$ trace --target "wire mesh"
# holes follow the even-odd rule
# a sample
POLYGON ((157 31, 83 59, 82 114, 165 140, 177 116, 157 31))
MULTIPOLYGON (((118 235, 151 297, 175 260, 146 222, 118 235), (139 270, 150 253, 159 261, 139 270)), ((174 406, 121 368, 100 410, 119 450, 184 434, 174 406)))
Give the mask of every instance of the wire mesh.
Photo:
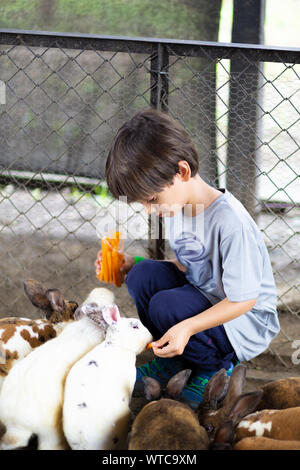
MULTIPOLYGON (((299 275, 299 235, 300 217, 299 164, 300 51, 233 45, 224 46, 201 43, 83 36, 2 31, 0 35, 0 80, 5 86, 5 103, 0 103, 0 207, 1 267, 0 288, 2 292, 1 316, 14 314, 23 316, 30 307, 24 301, 21 280, 27 277, 39 278, 50 286, 62 286, 66 296, 84 299, 88 286, 95 286, 94 259, 99 247, 97 224, 101 221, 114 224, 116 220, 117 203, 107 190, 104 177, 105 162, 113 137, 121 125, 139 110, 152 106, 166 110, 190 132, 199 154, 201 176, 215 187, 226 187, 245 205, 260 227, 269 251, 278 292, 278 308, 298 320, 300 308, 299 275)), ((118 214, 118 222, 127 226, 128 238, 124 241, 127 252, 156 258, 173 257, 167 241, 151 239, 151 222, 141 204, 124 204, 118 214)), ((280 356, 280 346, 296 338, 296 331, 288 332, 283 328, 284 341, 277 345, 275 353, 280 356)))

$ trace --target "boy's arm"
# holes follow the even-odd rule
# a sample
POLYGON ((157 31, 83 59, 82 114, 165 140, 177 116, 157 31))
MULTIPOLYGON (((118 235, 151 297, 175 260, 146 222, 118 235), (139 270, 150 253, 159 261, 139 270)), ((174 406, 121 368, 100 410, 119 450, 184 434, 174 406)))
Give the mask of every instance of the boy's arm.
POLYGON ((247 312, 253 308, 257 299, 253 299, 241 302, 230 302, 226 296, 226 298, 203 312, 182 321, 171 328, 158 340, 153 343, 152 344, 154 354, 161 357, 171 357, 182 354, 187 343, 191 336, 204 330, 218 326, 235 318, 247 312))

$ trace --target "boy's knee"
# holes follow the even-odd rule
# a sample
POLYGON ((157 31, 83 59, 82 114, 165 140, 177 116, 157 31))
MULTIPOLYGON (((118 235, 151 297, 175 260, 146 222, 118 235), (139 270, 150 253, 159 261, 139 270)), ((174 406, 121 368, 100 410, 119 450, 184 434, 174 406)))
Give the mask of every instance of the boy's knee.
POLYGON ((145 259, 134 265, 130 270, 126 277, 125 282, 127 286, 129 291, 139 291, 146 287, 153 274, 154 266, 155 260, 145 259))
POLYGON ((174 314, 174 306, 172 309, 172 302, 170 296, 170 292, 163 290, 158 292, 150 298, 148 313, 149 317, 154 325, 161 330, 166 330, 172 326, 176 323, 176 319, 174 314))

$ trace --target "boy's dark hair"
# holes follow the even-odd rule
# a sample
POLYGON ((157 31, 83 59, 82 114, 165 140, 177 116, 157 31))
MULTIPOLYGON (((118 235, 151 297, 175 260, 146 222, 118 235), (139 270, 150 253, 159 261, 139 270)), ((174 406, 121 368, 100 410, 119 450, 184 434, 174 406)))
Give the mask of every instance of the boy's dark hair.
POLYGON ((150 198, 153 194, 161 192, 168 185, 172 184, 175 174, 179 172, 178 162, 184 160, 189 163, 191 170, 191 176, 195 176, 198 172, 199 166, 198 155, 189 135, 181 125, 167 114, 153 109, 148 109, 138 113, 120 128, 114 140, 106 162, 106 178, 109 190, 114 197, 127 196, 127 202, 144 201, 150 198))

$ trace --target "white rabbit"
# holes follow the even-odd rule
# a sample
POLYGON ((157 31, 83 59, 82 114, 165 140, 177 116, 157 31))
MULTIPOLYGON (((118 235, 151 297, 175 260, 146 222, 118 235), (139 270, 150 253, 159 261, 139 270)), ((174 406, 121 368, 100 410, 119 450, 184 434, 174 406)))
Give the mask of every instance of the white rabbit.
POLYGON ((73 366, 66 379, 63 412, 63 427, 65 436, 72 449, 105 450, 124 448, 128 433, 131 414, 129 405, 136 378, 136 355, 142 352, 152 340, 151 334, 138 319, 120 317, 117 305, 103 308, 103 317, 109 326, 106 333, 106 340, 94 348, 73 366))
POLYGON ((94 288, 89 294, 79 308, 83 305, 89 304, 91 303, 95 303, 99 306, 109 305, 114 303, 115 297, 113 293, 113 292, 106 288, 102 287, 97 287, 99 288, 94 288))
POLYGON ((62 429, 62 409, 65 378, 73 364, 96 345, 102 342, 105 336, 102 308, 105 303, 114 299, 113 293, 104 288, 98 288, 93 291, 86 300, 94 302, 88 304, 84 302, 75 312, 75 321, 66 326, 60 335, 37 348, 13 367, 4 382, 0 397, 0 420, 6 428, 6 432, 2 438, 1 443, 1 449, 12 449, 26 446, 33 433, 38 437, 38 449, 51 450, 68 448, 62 429))

